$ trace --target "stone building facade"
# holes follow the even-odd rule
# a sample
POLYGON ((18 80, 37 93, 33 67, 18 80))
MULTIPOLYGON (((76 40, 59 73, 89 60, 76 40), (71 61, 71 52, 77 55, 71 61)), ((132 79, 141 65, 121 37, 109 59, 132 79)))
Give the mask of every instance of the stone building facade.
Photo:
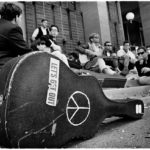
POLYGON ((80 7, 80 3, 76 2, 77 3, 71 2, 25 2, 24 4, 25 8, 26 28, 27 41, 30 43, 30 39, 33 32, 36 27, 40 25, 41 21, 42 18, 46 18, 48 21, 50 27, 51 24, 55 24, 59 27, 60 31, 60 35, 58 39, 58 42, 60 45, 65 47, 66 51, 72 51, 75 46, 76 46, 78 41, 80 41, 83 43, 85 42, 84 31, 83 19, 82 14, 80 7))
MULTIPOLYGON (((100 40, 101 44, 108 40, 112 42, 113 45, 117 48, 122 44, 124 40, 129 40, 127 36, 127 28, 128 26, 128 31, 130 35, 130 39, 132 44, 134 44, 134 40, 136 45, 149 45, 150 43, 149 39, 150 33, 149 21, 150 19, 149 11, 150 6, 150 2, 145 2, 139 1, 135 2, 121 1, 122 2, 116 1, 89 1, 85 2, 75 1, 76 2, 66 1, 61 2, 57 1, 28 1, 30 2, 24 1, 26 2, 15 2, 22 8, 23 12, 23 20, 21 24, 23 31, 25 40, 30 44, 30 39, 33 32, 36 27, 40 26, 41 20, 42 18, 46 18, 48 20, 49 26, 52 24, 56 24, 60 30, 60 35, 58 39, 58 43, 63 47, 66 52, 70 52, 73 51, 78 42, 84 43, 88 41, 88 37, 90 33, 94 32, 98 32, 101 38, 100 40), (132 24, 127 23, 125 16, 128 11, 132 11, 135 15, 135 18, 132 24)), ((0 6, 2 3, 0 1, 0 6)))

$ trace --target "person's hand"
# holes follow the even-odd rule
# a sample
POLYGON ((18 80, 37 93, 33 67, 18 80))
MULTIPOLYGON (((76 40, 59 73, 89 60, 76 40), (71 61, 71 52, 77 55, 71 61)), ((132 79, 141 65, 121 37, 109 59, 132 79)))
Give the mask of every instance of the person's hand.
POLYGON ((141 61, 139 60, 143 60, 143 58, 141 54, 139 57, 138 55, 138 60, 141 61))
POLYGON ((143 58, 146 59, 147 59, 148 55, 149 54, 145 52, 143 55, 143 58))
POLYGON ((150 71, 150 68, 147 67, 143 67, 141 70, 142 73, 146 73, 150 71))
POLYGON ((141 65, 145 62, 144 61, 143 59, 139 59, 140 66, 141 65))
POLYGON ((50 39, 49 39, 51 47, 52 46, 54 45, 54 42, 50 39))
POLYGON ((51 49, 52 47, 54 51, 58 51, 62 52, 62 50, 60 46, 55 44, 54 42, 49 39, 49 40, 51 43, 51 49))
POLYGON ((92 51, 88 49, 86 49, 86 54, 89 56, 93 56, 94 55, 92 51))
POLYGON ((116 53, 112 53, 112 58, 114 59, 118 59, 118 55, 117 57, 116 53))

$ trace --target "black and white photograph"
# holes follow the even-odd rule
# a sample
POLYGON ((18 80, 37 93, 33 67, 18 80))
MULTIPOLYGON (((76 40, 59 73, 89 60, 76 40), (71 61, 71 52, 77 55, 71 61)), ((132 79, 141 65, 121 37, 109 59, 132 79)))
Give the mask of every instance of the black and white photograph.
POLYGON ((67 149, 92 148, 150 148, 150 62, 150 1, 94 1, 77 1, 60 1, 56 0, 26 1, 14 1, 0 1, 0 148, 6 149, 15 148, 39 149, 48 148, 58 149, 59 148, 67 149))

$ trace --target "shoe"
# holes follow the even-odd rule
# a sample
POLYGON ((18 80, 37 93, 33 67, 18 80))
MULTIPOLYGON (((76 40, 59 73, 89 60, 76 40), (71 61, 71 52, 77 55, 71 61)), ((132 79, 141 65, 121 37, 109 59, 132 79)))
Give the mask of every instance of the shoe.
POLYGON ((120 75, 126 76, 129 72, 128 68, 124 68, 120 73, 120 75))
POLYGON ((116 73, 120 74, 121 72, 119 68, 115 68, 116 73))

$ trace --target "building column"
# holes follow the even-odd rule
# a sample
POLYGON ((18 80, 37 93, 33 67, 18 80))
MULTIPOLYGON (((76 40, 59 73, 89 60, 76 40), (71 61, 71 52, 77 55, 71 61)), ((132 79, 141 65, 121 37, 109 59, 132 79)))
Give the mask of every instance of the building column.
POLYGON ((98 15, 99 15, 100 26, 101 38, 103 44, 105 41, 111 41, 110 29, 109 22, 108 14, 107 5, 105 1, 101 2, 97 2, 98 15))
MULTIPOLYGON (((145 45, 150 45, 150 39, 149 41, 150 37, 150 3, 148 2, 139 2, 140 14, 142 24, 143 30, 143 34, 145 43, 145 45)), ((142 31, 138 31, 141 32, 142 32, 142 31)))
POLYGON ((111 39, 110 35, 110 31, 108 15, 106 2, 81 2, 81 10, 83 13, 83 17, 85 29, 86 43, 88 40, 89 34, 95 32, 100 34, 100 40, 101 44, 104 44, 105 41, 108 40, 110 41, 111 39))

